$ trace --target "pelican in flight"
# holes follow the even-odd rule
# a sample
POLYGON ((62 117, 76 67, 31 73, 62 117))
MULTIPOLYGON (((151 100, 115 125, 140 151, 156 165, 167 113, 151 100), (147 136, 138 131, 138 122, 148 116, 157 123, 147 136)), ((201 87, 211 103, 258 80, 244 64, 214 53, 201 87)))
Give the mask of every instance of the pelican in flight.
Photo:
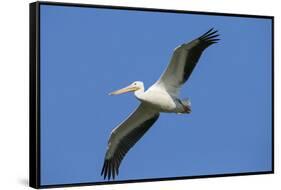
POLYGON ((110 93, 110 95, 116 95, 128 92, 134 92, 135 97, 141 102, 134 112, 130 114, 126 120, 125 120, 115 128, 112 131, 109 139, 101 174, 104 178, 110 180, 111 178, 115 179, 119 172, 119 167, 125 155, 140 139, 151 127, 157 120, 161 112, 175 113, 182 114, 187 114, 191 112, 190 102, 187 100, 182 100, 178 97, 181 86, 188 80, 200 57, 204 50, 211 45, 219 41, 217 31, 212 28, 198 38, 188 43, 185 43, 177 47, 174 51, 169 65, 159 79, 149 88, 145 91, 143 82, 139 81, 134 82, 128 86, 119 90, 110 93))

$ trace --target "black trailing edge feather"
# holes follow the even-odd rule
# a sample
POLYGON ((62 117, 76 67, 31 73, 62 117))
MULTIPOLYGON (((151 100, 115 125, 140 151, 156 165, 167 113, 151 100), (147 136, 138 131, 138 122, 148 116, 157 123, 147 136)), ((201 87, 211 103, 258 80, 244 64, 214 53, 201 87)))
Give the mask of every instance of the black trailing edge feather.
POLYGON ((101 173, 101 177, 103 174, 104 179, 106 179, 110 180, 112 176, 113 181, 115 178, 115 176, 117 176, 119 172, 119 167, 123 159, 126 154, 139 140, 150 128, 156 121, 159 117, 160 113, 157 113, 151 118, 142 123, 139 127, 136 128, 125 136, 124 137, 123 139, 119 141, 118 146, 113 155, 110 159, 105 159, 101 173))
POLYGON ((184 69, 184 75, 181 83, 183 84, 183 83, 187 81, 190 76, 200 57, 204 50, 211 45, 218 42, 220 39, 216 37, 219 37, 218 31, 212 28, 198 38, 194 40, 187 44, 188 48, 188 52, 189 51, 186 59, 186 63, 184 69))

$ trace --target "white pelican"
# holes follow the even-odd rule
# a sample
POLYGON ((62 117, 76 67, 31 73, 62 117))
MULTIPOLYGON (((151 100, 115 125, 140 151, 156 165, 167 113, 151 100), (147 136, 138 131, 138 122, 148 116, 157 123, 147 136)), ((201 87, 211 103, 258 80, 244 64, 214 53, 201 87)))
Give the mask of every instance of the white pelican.
POLYGON ((191 113, 190 101, 186 100, 182 100, 178 98, 180 87, 188 80, 202 53, 208 46, 218 42, 218 38, 219 34, 213 28, 208 31, 198 38, 188 43, 185 43, 175 49, 173 53, 172 58, 169 65, 158 81, 145 91, 143 82, 139 81, 134 82, 128 86, 119 90, 110 93, 111 96, 128 92, 133 92, 136 97, 140 102, 140 104, 136 110, 124 121, 122 123, 112 130, 108 143, 107 149, 101 174, 110 181, 111 175, 114 180, 116 174, 118 176, 119 167, 124 156, 149 129, 156 121, 159 118, 160 112, 183 113, 191 113))

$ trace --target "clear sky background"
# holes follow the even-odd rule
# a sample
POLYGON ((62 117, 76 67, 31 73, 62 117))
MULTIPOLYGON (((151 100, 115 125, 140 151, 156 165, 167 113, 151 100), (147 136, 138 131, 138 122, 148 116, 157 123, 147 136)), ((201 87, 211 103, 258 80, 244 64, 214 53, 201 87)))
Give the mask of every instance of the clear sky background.
POLYGON ((149 12, 54 6, 41 5, 41 138, 41 185, 105 181, 100 175, 110 131, 131 113, 139 103, 132 94, 116 96, 107 96, 109 92, 125 86, 136 80, 143 81, 146 88, 153 84, 159 77, 169 62, 173 49, 180 44, 194 39, 213 27, 219 30, 221 41, 207 49, 181 92, 181 98, 189 97, 192 103, 192 111, 191 115, 161 114, 159 119, 149 131, 127 154, 121 165, 118 180, 157 178, 260 171, 271 171, 271 117, 272 113, 271 100, 271 20, 264 19, 149 12))

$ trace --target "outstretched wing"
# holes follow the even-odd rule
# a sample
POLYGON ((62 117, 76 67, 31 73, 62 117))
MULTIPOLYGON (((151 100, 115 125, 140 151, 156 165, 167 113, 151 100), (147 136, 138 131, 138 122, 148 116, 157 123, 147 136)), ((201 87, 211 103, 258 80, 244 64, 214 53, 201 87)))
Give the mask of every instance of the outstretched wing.
POLYGON ((158 81, 156 83, 157 85, 161 85, 171 94, 177 96, 181 86, 187 81, 196 65, 203 51, 212 44, 217 43, 219 39, 217 37, 219 36, 218 32, 211 29, 198 38, 188 43, 183 44, 175 49, 174 51, 169 65, 158 81))
POLYGON ((114 179, 116 174, 118 176, 118 171, 122 160, 126 154, 136 143, 148 130, 154 123, 158 118, 160 114, 141 103, 137 109, 123 122, 117 127, 113 129, 109 140, 104 162, 103 167, 101 173, 104 177, 104 180, 107 176, 108 180, 112 177, 114 179))

